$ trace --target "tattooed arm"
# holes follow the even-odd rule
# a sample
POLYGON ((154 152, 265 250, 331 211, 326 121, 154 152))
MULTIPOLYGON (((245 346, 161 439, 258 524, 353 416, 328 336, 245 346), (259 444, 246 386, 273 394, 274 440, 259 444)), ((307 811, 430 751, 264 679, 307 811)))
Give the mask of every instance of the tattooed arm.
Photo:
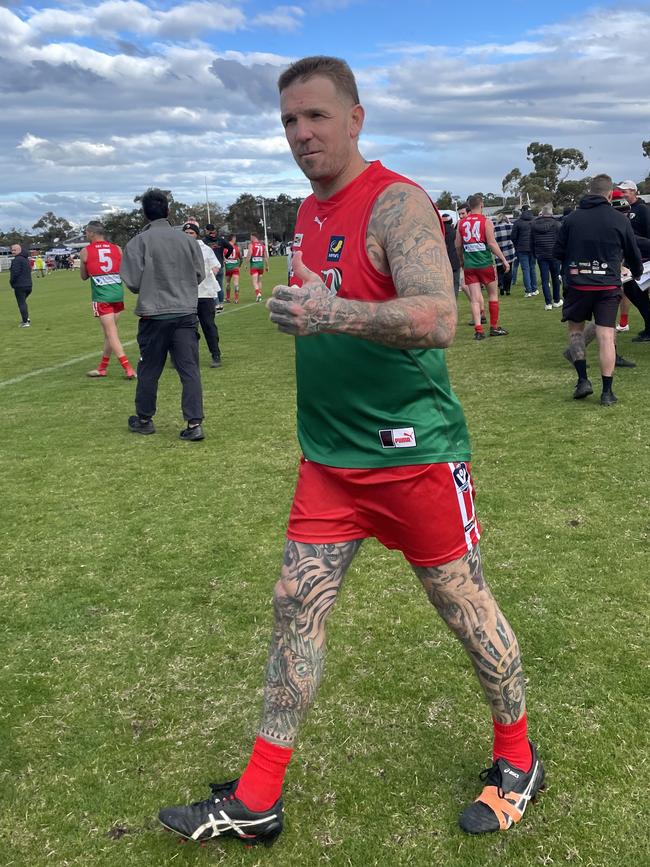
POLYGON ((368 256, 378 272, 392 277, 399 298, 379 303, 350 300, 331 295, 320 278, 303 265, 300 252, 295 254, 293 263, 294 273, 303 282, 301 287, 277 286, 268 304, 272 321, 285 333, 306 336, 321 332, 348 334, 398 348, 420 348, 447 347, 452 343, 456 324, 456 304, 453 289, 453 280, 443 235, 437 215, 425 193, 413 185, 397 183, 387 188, 377 199, 368 226, 366 244, 368 256))

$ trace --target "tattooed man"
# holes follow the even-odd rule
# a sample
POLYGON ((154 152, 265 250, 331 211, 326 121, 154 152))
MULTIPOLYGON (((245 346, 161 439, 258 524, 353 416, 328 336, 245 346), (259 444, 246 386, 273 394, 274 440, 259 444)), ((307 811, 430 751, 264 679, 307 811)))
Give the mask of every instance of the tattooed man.
POLYGON ((211 798, 190 805, 166 808, 159 813, 163 825, 195 841, 226 834, 251 842, 271 841, 282 831, 282 784, 297 732, 316 694, 324 665, 326 621, 351 562, 365 538, 374 536, 388 547, 402 551, 432 603, 467 651, 489 704, 494 723, 493 766, 481 774, 486 784, 480 795, 460 816, 461 827, 470 834, 508 828, 521 818, 528 802, 543 785, 544 771, 527 734, 522 667, 517 639, 484 580, 478 544, 480 530, 474 511, 468 435, 462 410, 449 384, 443 349, 451 344, 456 327, 456 302, 440 217, 427 195, 415 183, 363 158, 357 145, 365 115, 349 65, 335 58, 313 57, 297 61, 280 76, 281 116, 293 157, 312 184, 313 194, 300 207, 294 240, 290 286, 277 286, 267 304, 272 320, 282 332, 295 336, 298 401, 298 435, 304 455, 289 521, 283 566, 275 590, 275 624, 268 663, 261 725, 248 766, 238 780, 214 786, 211 798))

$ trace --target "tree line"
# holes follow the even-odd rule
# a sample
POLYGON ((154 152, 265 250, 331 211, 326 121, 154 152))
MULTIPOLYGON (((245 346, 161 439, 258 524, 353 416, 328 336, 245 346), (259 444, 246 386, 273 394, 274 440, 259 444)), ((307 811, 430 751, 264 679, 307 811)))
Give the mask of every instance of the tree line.
MULTIPOLYGON (((219 231, 240 234, 258 233, 263 238, 262 199, 246 192, 224 210, 217 202, 204 202, 188 204, 176 200, 171 190, 164 190, 170 202, 170 220, 176 226, 194 218, 203 227, 211 222, 219 231)), ((48 249, 65 243, 75 230, 72 224, 66 219, 48 211, 35 222, 30 233, 14 228, 0 234, 0 246, 8 246, 15 243, 25 243, 48 249)), ((286 242, 292 240, 298 209, 303 199, 281 194, 276 197, 263 198, 269 242, 276 241, 286 242)), ((140 206, 127 211, 117 211, 102 217, 109 239, 122 246, 142 229, 145 222, 140 206)), ((134 203, 138 206, 144 193, 134 197, 134 203)))
MULTIPOLYGON (((571 173, 588 170, 588 161, 580 150, 573 148, 555 148, 549 143, 531 142, 526 149, 526 159, 532 163, 532 170, 526 173, 516 166, 506 174, 502 181, 502 193, 482 193, 486 207, 514 208, 523 203, 540 206, 551 202, 556 209, 576 205, 588 188, 591 177, 569 178, 571 173)), ((190 219, 196 219, 203 228, 209 221, 223 232, 240 233, 263 232, 261 198, 245 192, 225 210, 216 202, 187 204, 175 200, 172 191, 166 190, 170 203, 170 220, 178 226, 190 219)), ((0 245, 7 246, 16 243, 27 243, 48 248, 63 243, 75 229, 69 221, 48 211, 32 225, 33 235, 14 228, 0 234, 0 245)), ((275 198, 264 198, 269 241, 291 241, 297 214, 302 199, 281 194, 275 198)), ((108 236, 121 247, 143 227, 144 221, 140 207, 127 211, 118 211, 102 217, 108 236)), ((455 209, 463 200, 448 190, 443 190, 435 203, 442 209, 455 209)), ((650 173, 638 186, 640 193, 650 193, 650 173)), ((642 142, 642 154, 650 159, 650 140, 642 142)), ((142 194, 134 197, 134 204, 141 202, 142 194)))

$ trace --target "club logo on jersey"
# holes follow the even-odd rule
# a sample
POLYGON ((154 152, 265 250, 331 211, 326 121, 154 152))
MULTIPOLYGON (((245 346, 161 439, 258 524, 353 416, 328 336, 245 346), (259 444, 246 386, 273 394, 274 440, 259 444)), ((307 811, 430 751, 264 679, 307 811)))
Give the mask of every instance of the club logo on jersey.
POLYGON ((453 475, 455 483, 459 492, 464 492, 470 489, 470 476, 469 471, 465 463, 460 463, 453 471, 453 475))
POLYGON ((380 442, 383 448, 411 448, 417 445, 415 432, 413 427, 406 428, 378 430, 380 442))
POLYGON ((303 237, 303 233, 297 233, 294 237, 293 244, 293 248, 300 248, 302 243, 303 237))
POLYGON ((323 281, 331 294, 333 295, 337 294, 342 284, 342 271, 337 268, 329 268, 321 271, 323 281))
POLYGON ((332 262, 339 261, 341 256, 344 244, 345 238, 344 236, 331 236, 330 238, 327 257, 327 262, 332 262))

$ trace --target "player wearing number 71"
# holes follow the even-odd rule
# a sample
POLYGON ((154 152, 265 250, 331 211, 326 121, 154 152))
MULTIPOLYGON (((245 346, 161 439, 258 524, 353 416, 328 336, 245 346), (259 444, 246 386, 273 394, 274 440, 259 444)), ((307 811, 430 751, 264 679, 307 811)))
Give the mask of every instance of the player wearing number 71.
POLYGON ((104 334, 103 355, 98 367, 88 372, 88 377, 106 377, 111 354, 115 354, 123 368, 127 379, 135 379, 136 375, 125 354, 119 338, 117 323, 120 315, 124 308, 124 288, 119 273, 122 257, 121 247, 105 240, 105 229, 100 221, 91 221, 86 228, 85 234, 89 242, 88 246, 82 249, 80 256, 80 275, 82 280, 91 279, 91 293, 94 315, 99 318, 104 334))

